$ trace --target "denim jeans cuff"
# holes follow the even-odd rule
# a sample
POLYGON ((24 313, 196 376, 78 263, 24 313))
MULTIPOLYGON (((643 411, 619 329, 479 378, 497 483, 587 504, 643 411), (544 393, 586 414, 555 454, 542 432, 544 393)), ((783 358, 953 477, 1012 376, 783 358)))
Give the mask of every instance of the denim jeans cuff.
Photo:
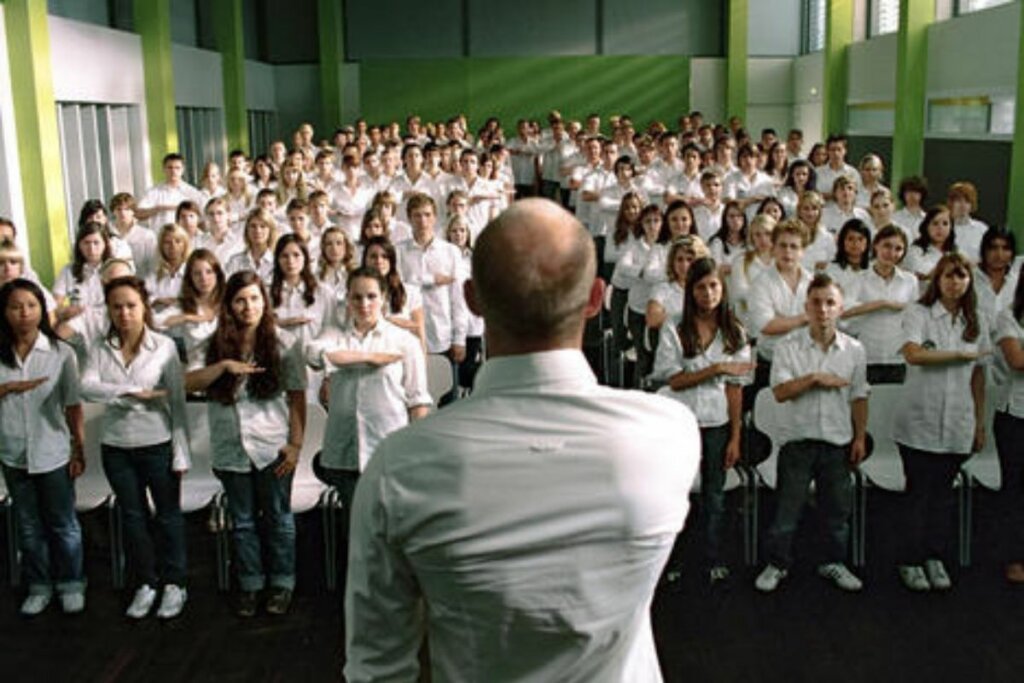
POLYGON ((48 583, 33 583, 28 586, 28 595, 44 595, 49 596, 53 594, 53 585, 48 583))
POLYGON ((61 594, 79 594, 84 593, 88 582, 83 578, 78 580, 71 580, 57 581, 56 586, 57 592, 61 594))
POLYGON ((239 586, 242 591, 249 592, 261 591, 265 587, 266 581, 264 575, 249 575, 245 576, 239 576, 238 579, 239 586))
POLYGON ((294 574, 289 574, 287 575, 270 575, 268 581, 271 587, 287 589, 293 591, 295 587, 295 578, 294 574))

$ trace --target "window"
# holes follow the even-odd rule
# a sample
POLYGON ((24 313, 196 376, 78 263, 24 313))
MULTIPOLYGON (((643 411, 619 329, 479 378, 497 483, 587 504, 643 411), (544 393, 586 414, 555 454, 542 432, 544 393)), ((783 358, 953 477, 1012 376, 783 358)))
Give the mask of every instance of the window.
POLYGON ((77 213, 85 200, 94 198, 107 202, 116 192, 129 192, 137 196, 145 189, 144 139, 139 109, 134 106, 63 102, 58 102, 57 110, 69 234, 73 242, 76 229, 77 213))
POLYGON ((928 131, 933 133, 956 134, 984 134, 989 132, 991 100, 987 97, 961 97, 959 98, 944 98, 930 100, 928 104, 928 131))
POLYGON ((249 146, 252 157, 267 153, 277 127, 277 117, 276 112, 256 110, 248 110, 249 146))
POLYGON ((826 0, 805 0, 803 16, 803 39, 802 52, 806 54, 823 50, 825 45, 826 22, 826 0))
POLYGON ((226 140, 224 118, 221 110, 213 108, 177 107, 176 114, 180 152, 185 157, 186 171, 186 180, 194 185, 198 184, 203 166, 208 162, 217 162, 223 171, 225 167, 226 153, 226 140))
POLYGON ((895 125, 895 106, 893 102, 865 102, 849 105, 847 111, 847 131, 852 134, 866 134, 875 135, 879 134, 892 135, 895 125))
POLYGON ((899 26, 900 0, 871 0, 870 9, 870 25, 869 36, 875 36, 896 32, 899 26))
POLYGON ((1012 0, 956 0, 956 14, 960 15, 987 9, 1001 5, 1008 4, 1012 0))

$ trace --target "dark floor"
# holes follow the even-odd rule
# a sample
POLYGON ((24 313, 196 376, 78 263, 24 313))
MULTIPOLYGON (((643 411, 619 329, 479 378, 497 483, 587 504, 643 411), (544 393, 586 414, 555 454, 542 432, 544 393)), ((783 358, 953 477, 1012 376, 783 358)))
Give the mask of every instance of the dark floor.
MULTIPOLYGON (((730 589, 707 595, 697 570, 701 550, 693 533, 684 534, 681 556, 687 571, 680 584, 659 590, 653 617, 665 679, 669 681, 1019 681, 1024 662, 1024 593, 1003 583, 998 562, 996 519, 991 493, 975 496, 975 561, 972 568, 958 572, 956 587, 949 595, 912 595, 899 586, 892 564, 896 539, 891 523, 901 511, 899 496, 872 491, 869 499, 868 566, 861 574, 867 586, 859 595, 845 595, 813 574, 816 528, 811 522, 801 532, 802 560, 774 595, 758 595, 751 585, 756 571, 740 566, 737 521, 735 579, 730 589)), ((88 612, 77 619, 61 616, 55 606, 40 618, 27 622, 16 615, 21 594, 0 587, 0 680, 6 683, 21 681, 330 681, 339 679, 341 631, 337 595, 324 591, 318 515, 301 515, 299 522, 299 588, 291 615, 281 618, 236 619, 214 585, 214 547, 202 514, 189 516, 191 599, 183 617, 172 623, 128 623, 121 615, 125 598, 111 589, 103 514, 95 513, 85 518, 90 582, 88 612)), ((770 519, 770 509, 763 510, 762 521, 770 519)))

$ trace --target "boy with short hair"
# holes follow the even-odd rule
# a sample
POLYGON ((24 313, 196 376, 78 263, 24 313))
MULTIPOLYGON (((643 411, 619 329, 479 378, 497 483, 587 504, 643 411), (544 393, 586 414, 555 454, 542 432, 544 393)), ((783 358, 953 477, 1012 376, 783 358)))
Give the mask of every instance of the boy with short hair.
POLYGON ((136 210, 135 199, 131 194, 122 192, 114 195, 110 201, 110 209, 113 216, 111 230, 127 244, 131 252, 133 262, 137 276, 144 279, 155 271, 157 264, 157 238, 156 233, 141 226, 135 215, 136 210))

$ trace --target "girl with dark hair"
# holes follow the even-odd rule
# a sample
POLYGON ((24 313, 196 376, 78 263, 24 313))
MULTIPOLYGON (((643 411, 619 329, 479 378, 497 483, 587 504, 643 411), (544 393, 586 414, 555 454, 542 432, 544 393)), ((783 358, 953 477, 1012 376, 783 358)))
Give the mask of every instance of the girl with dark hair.
POLYGON ((171 339, 152 330, 152 315, 144 282, 134 277, 121 277, 108 282, 103 290, 111 323, 108 333, 90 348, 82 378, 82 396, 84 400, 106 404, 101 429, 101 452, 104 470, 121 510, 128 552, 138 587, 125 615, 136 620, 146 617, 154 604, 158 587, 164 586, 157 617, 166 619, 178 616, 186 603, 186 557, 183 516, 180 505, 181 474, 189 468, 189 447, 186 431, 185 395, 182 380, 182 369, 176 346, 171 339), (149 499, 155 507, 155 517, 150 519, 149 499))
POLYGON ((822 221, 822 217, 824 202, 821 195, 814 191, 806 191, 801 195, 797 205, 797 218, 804 231, 804 249, 802 261, 803 267, 811 271, 824 270, 833 259, 836 252, 836 240, 833 233, 828 230, 822 221))
POLYGON ((423 303, 420 289, 415 285, 403 283, 397 264, 397 254, 392 243, 383 238, 377 237, 369 240, 365 246, 361 265, 372 267, 382 274, 386 283, 383 312, 387 320, 417 336, 426 348, 423 303))
POLYGON ((170 335, 183 340, 187 369, 194 369, 202 366, 205 360, 207 342, 216 329, 218 316, 225 289, 225 275, 214 253, 205 249, 199 249, 191 253, 186 263, 180 297, 177 305, 167 316, 164 323, 170 335))
POLYGON ((652 285, 665 280, 664 250, 656 243, 662 231, 662 217, 660 209, 651 203, 641 211, 639 223, 640 229, 639 236, 632 240, 616 265, 612 278, 613 286, 626 288, 626 304, 627 328, 636 350, 638 377, 645 377, 651 370, 653 358, 645 343, 646 328, 645 323, 646 306, 649 299, 652 285))
POLYGON ((258 274, 244 270, 229 277, 219 314, 218 326, 208 345, 206 366, 185 375, 188 390, 207 392, 213 470, 224 486, 231 521, 240 589, 236 610, 239 616, 250 617, 256 614, 260 592, 269 584, 265 609, 272 614, 284 614, 289 608, 295 583, 295 527, 290 502, 292 479, 303 443, 306 413, 306 374, 299 343, 275 325, 269 297, 258 274), (259 532, 261 516, 264 534, 259 532))
POLYGON ((906 258, 906 268, 915 274, 921 282, 921 292, 925 291, 936 265, 943 255, 957 249, 956 235, 952 223, 952 217, 948 208, 943 205, 936 205, 927 211, 918 228, 918 235, 909 248, 906 258))
POLYGON ((790 218, 796 216, 797 205, 801 196, 805 191, 816 191, 816 174, 812 165, 807 161, 799 159, 792 162, 787 169, 786 181, 777 193, 777 197, 785 210, 785 217, 790 218))
POLYGON ((980 250, 980 258, 974 270, 975 289, 977 294, 979 311, 986 318, 990 328, 994 326, 998 313, 1012 305, 1020 268, 1013 270, 1016 253, 1016 240, 1014 234, 1003 229, 993 226, 987 230, 981 241, 980 250))
POLYGON ((700 426, 702 446, 701 475, 701 491, 708 577, 712 584, 725 580, 730 573, 721 556, 721 538, 724 514, 724 487, 726 471, 738 462, 740 455, 742 416, 742 386, 754 368, 746 335, 729 302, 726 284, 715 261, 706 257, 694 261, 687 272, 682 319, 679 325, 662 325, 653 375, 667 380, 668 386, 658 392, 685 403, 694 413, 700 426))
POLYGON ((116 229, 111 225, 107 208, 100 199, 89 199, 84 202, 79 214, 77 226, 81 228, 86 224, 92 222, 102 224, 110 245, 111 257, 124 259, 133 264, 133 252, 126 240, 122 238, 116 229))
POLYGON ((641 196, 633 192, 626 192, 621 201, 614 229, 605 243, 603 263, 601 269, 601 275, 609 281, 612 287, 611 304, 611 311, 613 338, 613 347, 616 354, 626 351, 631 345, 625 315, 631 281, 618 267, 618 263, 639 236, 641 229, 639 220, 643 205, 641 196))
POLYGON ((103 262, 113 256, 105 227, 101 223, 89 222, 78 229, 75 240, 73 261, 62 269, 54 282, 53 293, 60 307, 69 307, 72 311, 59 311, 59 317, 64 318, 72 317, 86 307, 103 305, 103 289, 99 279, 98 271, 103 262))
POLYGON ((855 300, 855 290, 859 275, 869 267, 871 248, 871 230, 861 219, 851 219, 842 226, 836 239, 836 253, 833 260, 825 269, 842 291, 845 301, 850 302, 855 300))
POLYGON ((902 352, 908 366, 904 389, 894 413, 892 435, 898 446, 906 477, 907 507, 899 573, 904 585, 912 591, 948 590, 952 584, 942 559, 947 541, 952 535, 947 525, 953 500, 953 481, 963 461, 983 448, 985 437, 985 374, 981 360, 991 352, 987 321, 979 314, 970 263, 963 254, 953 251, 941 257, 934 269, 934 276, 917 304, 907 307, 903 317, 904 342, 902 352))
POLYGON ((329 288, 319 283, 313 273, 307 249, 295 234, 287 234, 279 239, 275 248, 274 270, 270 292, 271 301, 277 325, 288 330, 303 343, 317 336, 334 311, 334 299, 329 288))
POLYGON ((22 570, 29 592, 20 609, 22 616, 36 616, 46 609, 56 588, 64 613, 79 613, 85 608, 82 538, 75 512, 75 498, 72 480, 84 472, 84 419, 79 397, 79 374, 73 349, 59 340, 50 325, 44 293, 35 283, 18 277, 0 287, 0 434, 0 466, 13 506, 22 570))
POLYGON ((720 228, 711 239, 708 246, 712 257, 719 265, 724 275, 728 276, 731 271, 734 259, 745 251, 747 238, 748 226, 747 216, 739 203, 735 201, 729 201, 725 207, 720 228))

